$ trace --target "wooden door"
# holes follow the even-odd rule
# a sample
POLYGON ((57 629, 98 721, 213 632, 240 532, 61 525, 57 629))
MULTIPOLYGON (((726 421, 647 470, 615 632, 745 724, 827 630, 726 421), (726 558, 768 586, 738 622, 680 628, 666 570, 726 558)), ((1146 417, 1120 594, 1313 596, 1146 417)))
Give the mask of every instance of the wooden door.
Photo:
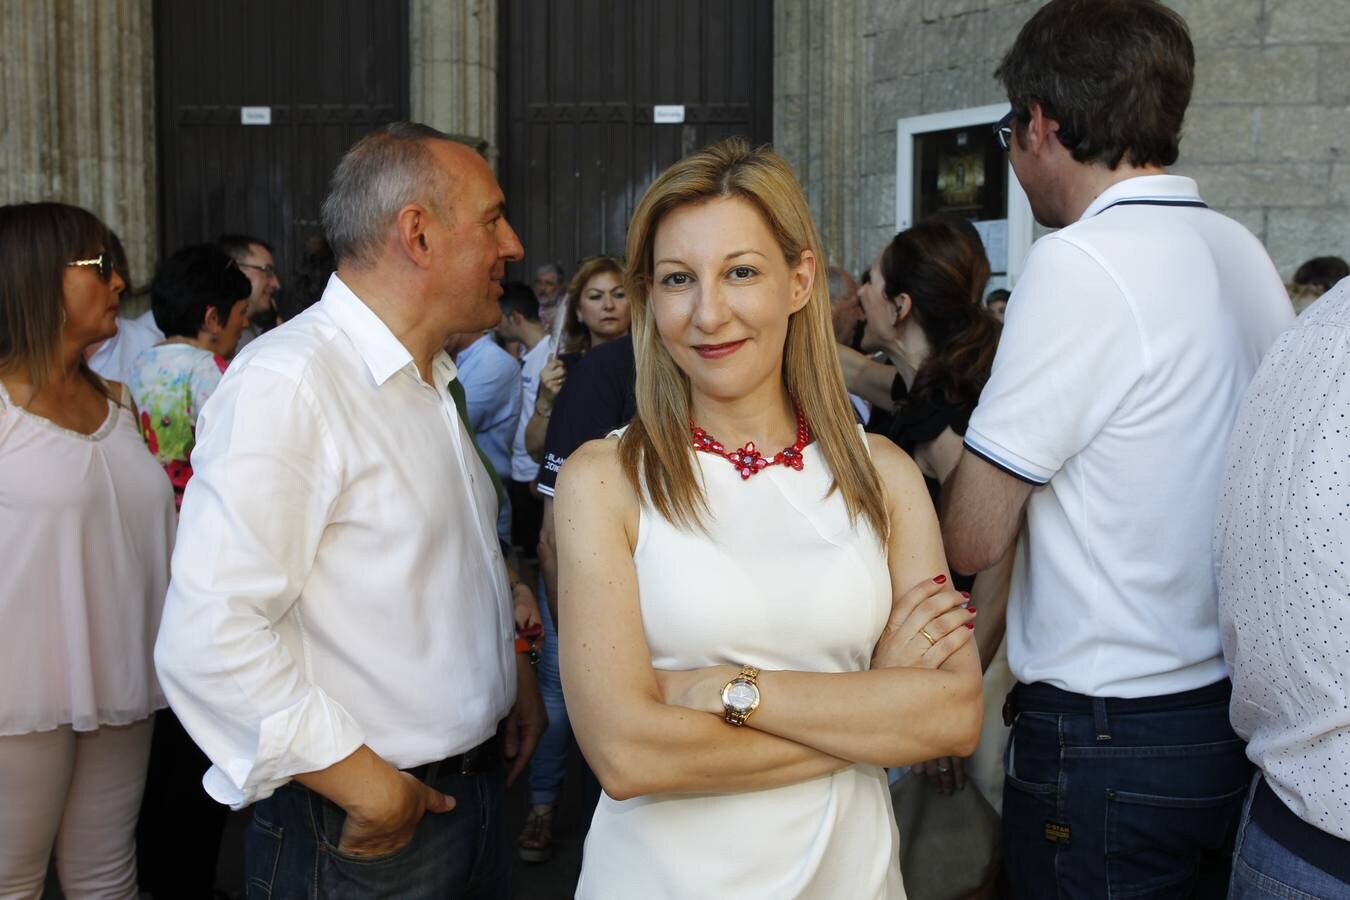
POLYGON ((580 258, 600 253, 622 254, 628 221, 638 200, 657 174, 679 158, 724 137, 742 135, 759 144, 772 139, 772 2, 764 0, 500 0, 501 178, 512 220, 526 248, 525 263, 512 267, 512 277, 522 277, 544 262, 559 262, 570 275, 580 258), (683 124, 653 124, 653 106, 684 105, 683 124))
POLYGON ((284 276, 294 270, 307 238, 322 234, 318 213, 333 169, 343 153, 359 136, 389 121, 407 118, 409 103, 408 3, 402 0, 159 0, 155 3, 156 71, 161 252, 168 253, 186 244, 210 240, 224 232, 250 233, 266 240, 276 248, 278 269, 284 276), (242 107, 268 108, 271 124, 241 124, 242 107))

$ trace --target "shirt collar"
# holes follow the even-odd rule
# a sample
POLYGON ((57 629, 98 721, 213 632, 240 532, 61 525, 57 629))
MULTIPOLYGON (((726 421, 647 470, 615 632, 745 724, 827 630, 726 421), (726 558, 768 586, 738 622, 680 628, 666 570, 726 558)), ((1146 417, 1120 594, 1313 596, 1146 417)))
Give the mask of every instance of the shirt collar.
POLYGON ((1112 204, 1124 200, 1200 200, 1198 186, 1194 179, 1183 176, 1164 174, 1132 177, 1111 186, 1101 193, 1084 212, 1080 220, 1091 218, 1112 204))
POLYGON ((377 385, 382 385, 397 372, 414 363, 411 353, 393 334, 388 327, 335 273, 330 278, 321 299, 324 309, 348 338, 367 367, 377 385))

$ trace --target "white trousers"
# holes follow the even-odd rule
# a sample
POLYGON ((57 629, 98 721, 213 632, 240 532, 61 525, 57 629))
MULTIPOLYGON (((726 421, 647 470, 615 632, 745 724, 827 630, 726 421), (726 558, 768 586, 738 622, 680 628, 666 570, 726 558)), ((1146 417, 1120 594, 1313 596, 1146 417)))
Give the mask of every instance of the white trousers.
POLYGON ((36 900, 42 896, 49 859, 54 854, 63 893, 68 899, 133 900, 137 897, 135 828, 145 783, 152 733, 151 718, 125 726, 76 733, 69 725, 51 731, 0 737, 0 880, 0 900, 36 900))

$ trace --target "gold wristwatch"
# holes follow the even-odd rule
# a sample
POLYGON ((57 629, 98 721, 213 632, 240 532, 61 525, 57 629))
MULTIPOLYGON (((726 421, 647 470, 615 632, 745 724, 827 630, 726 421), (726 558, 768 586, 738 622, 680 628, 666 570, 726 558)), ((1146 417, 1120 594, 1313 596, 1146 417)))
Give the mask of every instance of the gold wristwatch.
POLYGON ((760 705, 761 697, 757 682, 760 672, 758 668, 748 665, 743 665, 738 675, 725 685, 721 694, 724 710, 724 721, 734 726, 743 726, 749 717, 760 705))

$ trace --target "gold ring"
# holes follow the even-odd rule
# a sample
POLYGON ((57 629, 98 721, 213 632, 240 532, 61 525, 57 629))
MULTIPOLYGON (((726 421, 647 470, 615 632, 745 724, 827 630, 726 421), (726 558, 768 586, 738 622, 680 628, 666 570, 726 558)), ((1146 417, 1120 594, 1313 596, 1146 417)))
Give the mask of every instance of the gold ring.
POLYGON ((937 641, 925 630, 927 629, 921 629, 920 634, 930 643, 930 647, 936 644, 937 641))

